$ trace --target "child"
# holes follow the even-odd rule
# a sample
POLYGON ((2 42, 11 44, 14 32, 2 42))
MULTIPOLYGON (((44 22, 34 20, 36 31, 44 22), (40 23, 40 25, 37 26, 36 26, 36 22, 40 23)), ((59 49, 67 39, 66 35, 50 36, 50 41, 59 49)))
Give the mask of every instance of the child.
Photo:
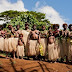
POLYGON ((53 62, 54 60, 55 62, 58 58, 58 52, 56 47, 55 46, 55 37, 53 36, 53 32, 51 31, 49 31, 48 44, 48 59, 53 62))
POLYGON ((25 56, 24 49, 25 47, 23 39, 23 34, 19 34, 19 36, 17 48, 17 56, 19 59, 19 55, 23 60, 23 56, 25 56))

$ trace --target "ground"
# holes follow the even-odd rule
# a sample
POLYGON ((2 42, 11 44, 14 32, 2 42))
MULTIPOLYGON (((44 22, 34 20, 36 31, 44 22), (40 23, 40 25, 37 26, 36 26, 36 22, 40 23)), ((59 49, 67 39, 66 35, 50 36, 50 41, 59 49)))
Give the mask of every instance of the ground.
POLYGON ((4 57, 0 56, 0 72, 72 72, 72 65, 63 63, 50 63, 42 61, 32 60, 18 59, 5 59, 4 57))

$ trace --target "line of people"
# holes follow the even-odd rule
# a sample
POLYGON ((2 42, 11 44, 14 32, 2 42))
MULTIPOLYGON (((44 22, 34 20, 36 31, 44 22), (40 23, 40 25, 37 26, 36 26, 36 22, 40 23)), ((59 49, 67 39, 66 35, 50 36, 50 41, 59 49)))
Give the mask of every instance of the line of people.
POLYGON ((13 54, 13 58, 15 58, 16 55, 19 59, 20 56, 23 60, 23 56, 27 56, 28 60, 31 56, 32 57, 35 59, 39 59, 39 60, 43 58, 44 60, 47 59, 48 59, 48 61, 52 62, 56 62, 59 58, 62 63, 64 61, 64 57, 66 57, 66 61, 67 63, 71 60, 72 63, 72 24, 69 25, 69 27, 66 23, 64 24, 63 25, 63 30, 59 30, 59 25, 57 24, 52 25, 54 26, 50 26, 49 25, 48 30, 46 30, 44 24, 42 27, 41 31, 40 31, 36 29, 36 25, 33 25, 31 30, 29 29, 29 25, 27 22, 25 25, 25 30, 20 30, 20 25, 17 25, 16 27, 16 31, 14 27, 11 26, 13 25, 8 25, 8 28, 3 30, 3 28, 4 27, 0 26, 0 49, 1 51, 5 51, 6 53, 6 58, 8 58, 8 54, 9 52, 13 54))

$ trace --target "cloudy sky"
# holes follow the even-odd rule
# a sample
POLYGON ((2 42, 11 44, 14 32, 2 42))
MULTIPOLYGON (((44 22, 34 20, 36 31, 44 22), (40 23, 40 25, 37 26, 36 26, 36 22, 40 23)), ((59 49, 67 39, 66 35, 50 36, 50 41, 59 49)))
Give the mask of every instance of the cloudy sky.
POLYGON ((0 12, 2 12, 8 10, 12 10, 25 11, 29 10, 30 11, 34 11, 41 12, 46 14, 46 19, 49 19, 51 23, 59 23, 60 25, 60 26, 64 23, 68 23, 68 24, 72 23, 72 7, 71 9, 72 5, 71 2, 72 4, 72 0, 0 0, 0 12))

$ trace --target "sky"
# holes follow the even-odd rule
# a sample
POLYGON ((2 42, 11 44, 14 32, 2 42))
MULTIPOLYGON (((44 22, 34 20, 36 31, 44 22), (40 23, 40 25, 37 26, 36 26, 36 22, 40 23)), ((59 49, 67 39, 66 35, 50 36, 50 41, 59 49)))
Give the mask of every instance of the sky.
POLYGON ((64 23, 71 24, 72 22, 72 7, 71 9, 72 5, 71 2, 72 4, 72 0, 0 0, 0 12, 7 11, 5 10, 10 10, 25 11, 34 11, 41 12, 46 14, 46 19, 48 19, 52 24, 56 23, 60 24, 60 28, 62 28, 62 24, 64 23))

